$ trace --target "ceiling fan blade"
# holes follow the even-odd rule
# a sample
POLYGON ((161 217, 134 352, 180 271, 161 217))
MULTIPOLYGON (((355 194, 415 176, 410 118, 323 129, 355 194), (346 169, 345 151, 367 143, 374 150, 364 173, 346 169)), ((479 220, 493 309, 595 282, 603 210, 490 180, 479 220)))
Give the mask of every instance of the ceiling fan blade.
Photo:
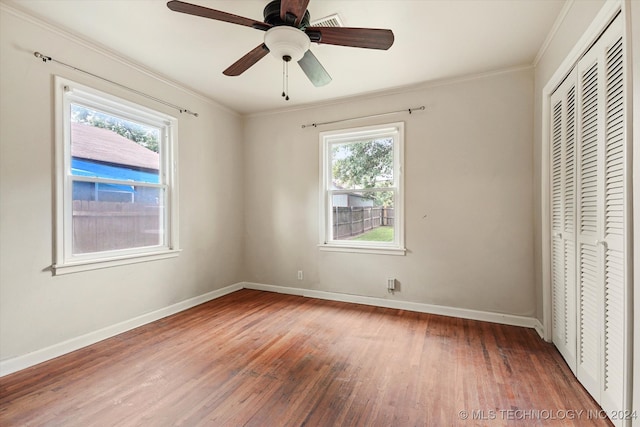
POLYGON ((265 44, 263 43, 252 50, 245 55, 225 70, 223 72, 224 75, 231 76, 237 76, 241 74, 252 66, 269 53, 269 50, 265 44))
POLYGON ((167 7, 173 11, 212 19, 231 23, 250 27, 266 31, 273 26, 264 22, 251 19, 221 11, 216 10, 192 4, 176 0, 172 0, 167 3, 167 7))
POLYGON ((307 27, 305 31, 312 41, 319 43, 364 48, 387 50, 391 47, 394 41, 394 35, 392 31, 387 29, 357 28, 341 27, 307 27))
POLYGON ((323 86, 331 82, 332 79, 325 69, 315 56, 310 50, 307 50, 303 57, 298 62, 303 71, 312 83, 317 87, 323 86))
POLYGON ((280 17, 284 22, 288 23, 294 19, 286 15, 290 15, 296 18, 293 24, 297 27, 300 23, 303 18, 310 0, 281 0, 280 17))

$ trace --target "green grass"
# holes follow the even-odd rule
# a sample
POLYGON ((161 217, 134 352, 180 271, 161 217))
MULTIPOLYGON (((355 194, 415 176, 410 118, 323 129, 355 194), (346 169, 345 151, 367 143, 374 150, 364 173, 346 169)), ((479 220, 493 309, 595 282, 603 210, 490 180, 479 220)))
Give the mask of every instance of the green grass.
POLYGON ((351 240, 368 241, 393 242, 393 227, 389 226, 381 226, 362 234, 352 238, 351 240))

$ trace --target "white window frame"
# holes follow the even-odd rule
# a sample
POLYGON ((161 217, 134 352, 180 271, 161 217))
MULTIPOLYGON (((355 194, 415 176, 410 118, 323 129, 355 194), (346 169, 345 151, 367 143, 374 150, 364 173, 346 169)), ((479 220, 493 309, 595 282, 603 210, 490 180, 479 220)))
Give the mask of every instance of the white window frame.
POLYGON ((404 122, 397 122, 371 126, 322 132, 319 134, 320 146, 320 169, 319 234, 319 250, 343 252, 365 253, 393 255, 404 255, 406 251, 404 244, 404 176, 403 172, 404 152, 404 122), (331 148, 333 144, 355 142, 370 138, 393 137, 393 173, 394 181, 393 186, 382 189, 374 189, 394 192, 394 242, 375 242, 333 239, 333 218, 331 198, 333 194, 347 193, 355 190, 331 190, 332 173, 331 148))
MULTIPOLYGON (((174 257, 180 252, 178 241, 177 130, 177 122, 176 118, 124 99, 89 87, 55 75, 55 110, 56 130, 55 153, 55 199, 54 262, 52 269, 54 275, 64 274, 174 257), (143 124, 161 129, 160 146, 160 182, 156 184, 145 184, 145 186, 161 188, 165 191, 166 197, 162 221, 160 226, 164 232, 164 243, 160 245, 78 254, 72 254, 72 238, 73 182, 87 180, 83 177, 71 175, 71 127, 70 106, 73 102, 143 124)), ((91 182, 104 183, 128 184, 107 179, 91 178, 91 182)))

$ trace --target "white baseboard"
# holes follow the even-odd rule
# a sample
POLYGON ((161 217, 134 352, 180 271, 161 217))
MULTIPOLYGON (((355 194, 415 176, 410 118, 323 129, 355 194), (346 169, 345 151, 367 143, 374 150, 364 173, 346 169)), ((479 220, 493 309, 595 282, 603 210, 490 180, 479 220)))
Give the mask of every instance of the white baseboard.
POLYGON ((523 327, 533 328, 543 337, 543 325, 535 318, 435 305, 355 295, 263 284, 248 282, 240 282, 172 305, 84 335, 23 355, 0 361, 0 377, 10 374, 71 352, 160 319, 177 313, 244 288, 321 299, 353 303, 455 317, 523 327))
POLYGON ((260 290, 328 300, 346 302, 419 312, 489 322, 522 327, 533 328, 542 336, 542 325, 538 319, 531 317, 505 314, 483 311, 436 305, 403 301, 391 300, 380 298, 338 293, 270 285, 248 282, 244 282, 243 287, 249 289, 260 290))
POLYGON ((0 361, 0 377, 4 376, 60 356, 122 333, 185 310, 214 299, 239 290, 243 288, 243 283, 237 283, 221 289, 215 290, 137 317, 104 328, 24 355, 0 361))

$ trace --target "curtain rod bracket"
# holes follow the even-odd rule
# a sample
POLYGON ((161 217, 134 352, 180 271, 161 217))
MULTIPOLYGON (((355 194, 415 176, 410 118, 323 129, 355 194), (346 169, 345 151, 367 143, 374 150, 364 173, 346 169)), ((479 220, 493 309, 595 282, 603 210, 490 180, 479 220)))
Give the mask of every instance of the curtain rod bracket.
POLYGON ((199 117, 199 114, 195 112, 193 112, 187 109, 180 109, 179 111, 180 113, 184 113, 192 115, 196 117, 199 117))
POLYGON ((34 52, 34 56, 37 58, 41 59, 45 63, 52 60, 52 58, 44 55, 39 52, 34 52))

